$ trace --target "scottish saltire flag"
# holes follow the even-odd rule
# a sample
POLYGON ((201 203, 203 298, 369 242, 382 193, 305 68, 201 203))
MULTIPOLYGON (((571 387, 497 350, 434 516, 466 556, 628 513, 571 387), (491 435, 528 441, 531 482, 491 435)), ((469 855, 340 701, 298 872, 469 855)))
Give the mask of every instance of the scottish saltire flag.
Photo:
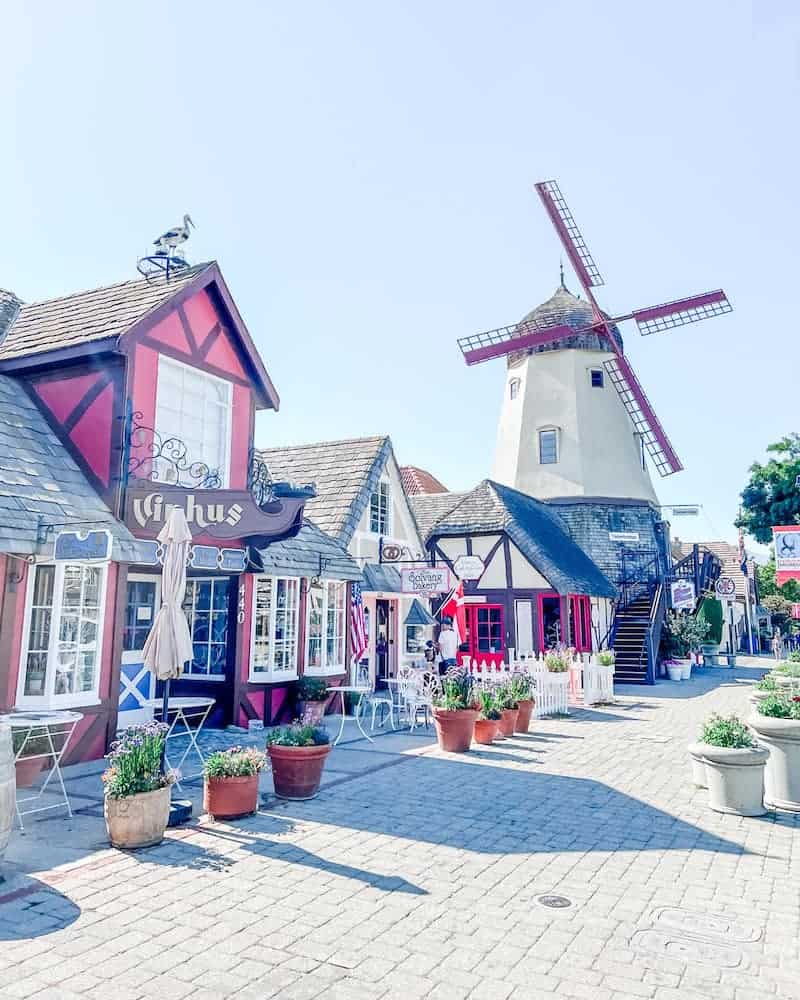
POLYGON ((358 661, 367 648, 368 642, 361 585, 353 582, 351 592, 351 654, 354 661, 358 661))

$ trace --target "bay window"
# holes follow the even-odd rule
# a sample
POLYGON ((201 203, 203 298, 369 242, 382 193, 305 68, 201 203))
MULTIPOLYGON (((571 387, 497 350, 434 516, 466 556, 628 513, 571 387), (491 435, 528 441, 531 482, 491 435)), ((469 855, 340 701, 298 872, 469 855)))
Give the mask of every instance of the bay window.
POLYGON ((253 626, 250 663, 250 682, 261 683, 295 679, 297 675, 297 651, 299 595, 299 578, 257 576, 254 580, 253 611, 253 626))
POLYGON ((345 627, 347 619, 346 608, 347 584, 341 581, 319 581, 310 584, 308 590, 305 673, 312 675, 337 674, 344 673, 346 668, 346 642, 345 627))
POLYGON ((98 693, 107 568, 105 564, 57 563, 36 565, 29 573, 26 618, 17 697, 17 707, 61 707, 85 705, 98 701, 98 693))

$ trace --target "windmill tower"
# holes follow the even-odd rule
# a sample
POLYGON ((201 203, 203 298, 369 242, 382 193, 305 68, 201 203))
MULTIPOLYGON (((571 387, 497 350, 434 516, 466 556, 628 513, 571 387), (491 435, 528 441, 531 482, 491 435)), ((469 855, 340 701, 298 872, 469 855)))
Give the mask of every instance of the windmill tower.
POLYGON ((535 186, 586 297, 581 299, 566 288, 563 278, 554 295, 516 324, 458 340, 468 366, 503 356, 507 357, 507 376, 498 434, 493 478, 538 498, 617 498, 656 504, 656 497, 647 467, 646 457, 663 477, 683 468, 625 355, 618 324, 633 318, 643 336, 732 311, 724 292, 719 290, 612 317, 601 311, 592 290, 604 282, 555 180, 535 186))

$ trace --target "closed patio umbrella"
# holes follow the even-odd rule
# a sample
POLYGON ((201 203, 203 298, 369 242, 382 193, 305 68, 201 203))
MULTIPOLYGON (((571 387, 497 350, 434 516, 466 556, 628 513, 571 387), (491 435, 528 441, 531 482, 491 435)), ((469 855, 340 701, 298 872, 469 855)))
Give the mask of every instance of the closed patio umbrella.
POLYGON ((182 675, 184 664, 193 658, 193 648, 187 620, 182 608, 186 587, 186 563, 191 536, 184 512, 181 508, 173 507, 163 528, 157 536, 163 547, 162 603, 143 648, 144 665, 160 680, 164 681, 162 721, 167 721, 170 680, 182 675))

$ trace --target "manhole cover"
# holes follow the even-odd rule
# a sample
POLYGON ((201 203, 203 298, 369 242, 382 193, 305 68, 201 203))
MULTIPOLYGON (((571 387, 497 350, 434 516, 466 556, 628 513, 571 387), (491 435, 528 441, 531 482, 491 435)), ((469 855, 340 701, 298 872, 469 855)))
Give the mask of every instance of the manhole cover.
POLYGON ((571 900, 564 896, 558 895, 544 895, 537 897, 537 902, 546 907, 553 908, 565 908, 572 905, 571 900))

